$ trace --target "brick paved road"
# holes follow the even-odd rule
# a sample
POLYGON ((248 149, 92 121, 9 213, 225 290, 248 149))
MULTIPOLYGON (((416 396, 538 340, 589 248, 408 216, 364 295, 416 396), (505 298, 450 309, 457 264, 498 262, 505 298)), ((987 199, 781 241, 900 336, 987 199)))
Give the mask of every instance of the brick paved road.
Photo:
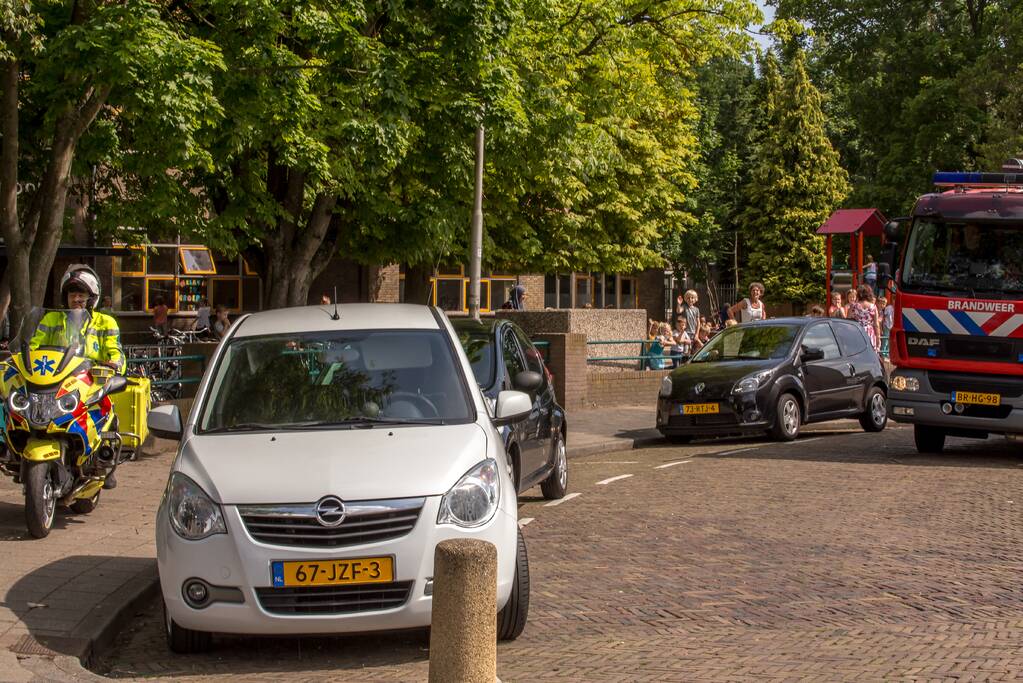
MULTIPOLYGON (((534 498, 524 502, 520 515, 535 519, 524 528, 530 550, 533 585, 531 617, 521 640, 499 647, 499 673, 505 681, 880 680, 1015 680, 1023 676, 1023 524, 1023 452, 1001 440, 954 442, 952 451, 939 457, 916 456, 909 429, 892 429, 879 436, 850 432, 805 438, 793 444, 718 443, 679 448, 666 446, 572 460, 573 490, 583 495, 553 508, 534 498), (625 473, 631 477, 597 484, 625 473)), ((171 656, 164 646, 157 612, 143 614, 123 637, 124 646, 99 669, 111 677, 157 677, 163 680, 424 680, 427 670, 425 642, 410 635, 339 639, 222 639, 213 655, 186 658, 171 656)))
POLYGON ((0 650, 28 654, 44 654, 48 651, 79 656, 88 650, 90 621, 118 606, 108 598, 149 582, 156 573, 153 516, 158 505, 172 457, 169 442, 161 442, 161 450, 151 450, 136 462, 125 463, 118 470, 119 488, 102 492, 98 508, 89 515, 76 515, 65 509, 58 510, 53 529, 46 539, 33 539, 27 534, 24 518, 24 500, 19 487, 6 477, 0 478, 0 590, 0 650))

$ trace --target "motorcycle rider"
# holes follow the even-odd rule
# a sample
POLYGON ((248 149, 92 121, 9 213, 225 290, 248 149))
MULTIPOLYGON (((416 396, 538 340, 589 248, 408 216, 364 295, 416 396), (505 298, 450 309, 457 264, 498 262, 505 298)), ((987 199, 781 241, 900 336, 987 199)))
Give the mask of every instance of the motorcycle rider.
MULTIPOLYGON (((124 373, 125 361, 120 342, 118 324, 113 317, 94 309, 101 296, 101 287, 99 277, 92 268, 83 264, 75 264, 68 267, 61 281, 61 295, 69 310, 86 310, 83 335, 86 345, 81 354, 90 361, 113 368, 119 375, 124 373)), ((42 346, 66 346, 68 318, 64 311, 49 311, 43 316, 30 342, 30 348, 36 349, 42 346)), ((114 474, 116 465, 105 478, 104 489, 113 489, 117 486, 114 474)))

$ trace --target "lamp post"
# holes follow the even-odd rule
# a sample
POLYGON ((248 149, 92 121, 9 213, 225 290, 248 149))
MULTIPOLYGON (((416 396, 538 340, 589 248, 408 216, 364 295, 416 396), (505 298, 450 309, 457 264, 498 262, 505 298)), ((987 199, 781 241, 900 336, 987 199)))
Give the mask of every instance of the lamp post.
POLYGON ((484 135, 484 128, 481 123, 476 131, 475 191, 471 230, 469 299, 468 304, 469 312, 473 319, 478 321, 480 317, 480 289, 483 227, 482 197, 483 193, 484 135))

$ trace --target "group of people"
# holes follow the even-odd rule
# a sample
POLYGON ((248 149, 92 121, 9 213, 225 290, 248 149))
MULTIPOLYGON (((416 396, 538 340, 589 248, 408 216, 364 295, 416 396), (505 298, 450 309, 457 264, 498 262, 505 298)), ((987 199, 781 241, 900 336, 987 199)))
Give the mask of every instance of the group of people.
POLYGON ((876 297, 873 283, 868 282, 860 286, 846 291, 844 300, 841 292, 832 292, 830 304, 826 312, 819 306, 815 306, 811 315, 844 318, 854 320, 861 324, 874 347, 883 358, 889 355, 889 338, 894 322, 894 308, 883 293, 876 297))
MULTIPOLYGON (((196 318, 193 330, 202 337, 216 341, 219 341, 225 337, 231 324, 226 306, 221 305, 211 308, 210 302, 204 298, 196 311, 196 318)), ((170 331, 169 308, 163 296, 157 296, 154 301, 153 314, 153 326, 161 335, 166 336, 170 331)))
POLYGON ((646 359, 645 367, 649 369, 664 369, 678 366, 688 357, 696 353, 721 329, 735 324, 767 319, 766 308, 762 299, 765 289, 762 283, 755 282, 750 285, 748 297, 733 305, 725 303, 714 320, 709 319, 699 312, 697 291, 690 289, 677 296, 673 312, 673 324, 650 320, 644 352, 646 359))

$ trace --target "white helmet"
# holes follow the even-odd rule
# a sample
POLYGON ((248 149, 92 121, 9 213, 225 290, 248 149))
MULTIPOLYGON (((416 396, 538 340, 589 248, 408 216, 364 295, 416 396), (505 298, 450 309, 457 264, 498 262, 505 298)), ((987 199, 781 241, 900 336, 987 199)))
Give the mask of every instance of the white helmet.
POLYGON ((61 281, 61 295, 65 302, 68 289, 73 285, 85 290, 88 294, 86 307, 91 310, 96 306, 101 294, 101 287, 99 277, 91 267, 83 264, 75 264, 68 267, 61 281))

